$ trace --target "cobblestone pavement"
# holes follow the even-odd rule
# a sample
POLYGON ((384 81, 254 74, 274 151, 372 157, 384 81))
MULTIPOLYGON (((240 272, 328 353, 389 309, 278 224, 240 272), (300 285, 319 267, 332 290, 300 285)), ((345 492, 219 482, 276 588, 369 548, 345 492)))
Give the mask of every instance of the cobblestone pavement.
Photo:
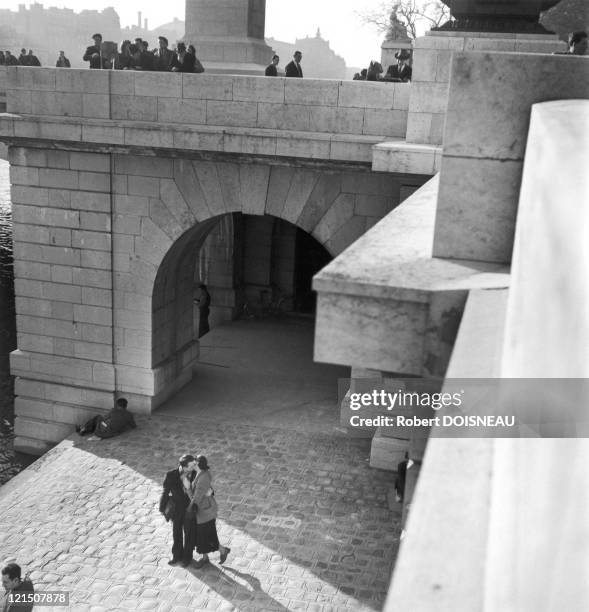
POLYGON ((266 610, 363 611, 381 610, 399 543, 400 522, 388 509, 386 498, 392 484, 392 474, 368 467, 369 441, 335 435, 241 423, 232 419, 182 418, 155 415, 138 419, 139 429, 111 440, 83 439, 72 435, 0 490, 0 549, 3 560, 17 560, 31 575, 37 589, 70 591, 70 610, 155 610, 162 611, 237 610, 261 612, 266 610), (218 525, 221 542, 232 548, 225 566, 218 566, 216 554, 211 565, 203 570, 167 566, 171 545, 171 528, 158 513, 160 486, 165 473, 186 450, 208 455, 220 510, 218 525))

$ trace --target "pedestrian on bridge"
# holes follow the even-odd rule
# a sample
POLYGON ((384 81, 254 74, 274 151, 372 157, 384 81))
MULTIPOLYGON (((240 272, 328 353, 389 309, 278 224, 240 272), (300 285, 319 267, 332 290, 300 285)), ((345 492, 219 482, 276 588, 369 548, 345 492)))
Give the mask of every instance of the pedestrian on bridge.
POLYGON ((210 563, 208 553, 219 551, 220 557, 219 563, 223 565, 231 549, 220 544, 216 528, 217 506, 212 485, 212 477, 206 456, 198 455, 196 459, 196 477, 194 483, 194 493, 189 506, 189 512, 192 507, 196 507, 196 550, 203 556, 194 565, 199 569, 210 563))

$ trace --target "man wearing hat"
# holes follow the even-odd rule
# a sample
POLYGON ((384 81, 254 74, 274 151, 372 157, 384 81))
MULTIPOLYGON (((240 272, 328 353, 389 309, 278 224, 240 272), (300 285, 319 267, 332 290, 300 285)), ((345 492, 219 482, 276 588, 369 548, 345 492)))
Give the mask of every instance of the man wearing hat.
POLYGON ((156 70, 161 71, 170 71, 174 60, 175 56, 174 52, 168 48, 168 39, 163 36, 158 36, 159 44, 159 48, 155 51, 156 61, 156 70))
POLYGON ((390 65, 385 76, 385 80, 399 81, 406 82, 411 81, 412 73, 412 69, 407 62, 411 57, 411 53, 406 49, 401 49, 395 53, 395 57, 397 60, 397 65, 390 65))
POLYGON ((91 36, 95 43, 88 47, 83 57, 83 61, 88 61, 90 70, 91 69, 110 68, 108 60, 102 57, 101 49, 102 39, 102 35, 98 33, 91 36))

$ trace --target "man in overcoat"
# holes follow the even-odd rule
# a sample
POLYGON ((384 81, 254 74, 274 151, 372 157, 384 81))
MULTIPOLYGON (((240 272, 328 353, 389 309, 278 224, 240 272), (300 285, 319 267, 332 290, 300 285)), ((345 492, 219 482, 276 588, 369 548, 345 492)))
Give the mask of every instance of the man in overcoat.
POLYGON ((300 63, 302 59, 302 53, 297 50, 293 56, 293 60, 286 65, 285 70, 285 77, 303 78, 303 72, 300 63))
POLYGON ((196 530, 195 516, 186 511, 193 494, 193 482, 195 477, 196 461, 193 455, 185 454, 180 457, 178 467, 167 472, 163 484, 163 491, 160 499, 159 510, 165 516, 167 520, 171 520, 173 536, 172 557, 168 562, 171 566, 180 562, 185 568, 191 563, 195 544, 196 530))

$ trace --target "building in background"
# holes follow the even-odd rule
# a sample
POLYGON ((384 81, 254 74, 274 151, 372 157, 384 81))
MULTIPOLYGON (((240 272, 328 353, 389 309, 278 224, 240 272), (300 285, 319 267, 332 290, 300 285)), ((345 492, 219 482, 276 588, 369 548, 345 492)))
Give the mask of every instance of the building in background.
POLYGON ((113 41, 119 44, 125 39, 143 38, 148 41, 151 47, 157 47, 158 36, 166 36, 172 45, 184 36, 185 22, 176 18, 171 22, 151 30, 147 19, 142 19, 142 15, 139 11, 136 24, 122 28, 118 13, 111 7, 101 10, 85 10, 78 13, 68 8, 45 7, 36 3, 27 8, 23 3, 16 11, 8 9, 0 9, 0 50, 11 50, 16 56, 21 48, 33 49, 43 66, 54 66, 60 50, 63 50, 74 68, 83 68, 88 66, 82 59, 84 51, 91 42, 90 38, 93 33, 101 32, 104 41, 113 41))
POLYGON ((266 41, 281 58, 279 69, 284 70, 284 66, 290 61, 295 50, 300 50, 303 55, 302 64, 305 78, 320 78, 341 79, 352 78, 348 76, 345 60, 331 49, 328 41, 323 38, 318 27, 315 37, 298 38, 294 44, 266 37, 266 41))
POLYGON ((114 8, 108 8, 101 11, 87 10, 77 13, 67 8, 46 8, 41 4, 34 3, 27 8, 24 4, 19 5, 18 12, 7 9, 0 10, 0 22, 3 26, 0 30, 0 48, 16 51, 22 47, 33 49, 43 66, 54 66, 60 50, 64 50, 66 55, 70 60, 73 67, 85 67, 86 63, 82 61, 83 52, 90 43, 90 37, 95 32, 101 32, 104 40, 113 40, 118 42, 121 34, 120 19, 114 8), (9 35, 5 41, 5 31, 9 35))

